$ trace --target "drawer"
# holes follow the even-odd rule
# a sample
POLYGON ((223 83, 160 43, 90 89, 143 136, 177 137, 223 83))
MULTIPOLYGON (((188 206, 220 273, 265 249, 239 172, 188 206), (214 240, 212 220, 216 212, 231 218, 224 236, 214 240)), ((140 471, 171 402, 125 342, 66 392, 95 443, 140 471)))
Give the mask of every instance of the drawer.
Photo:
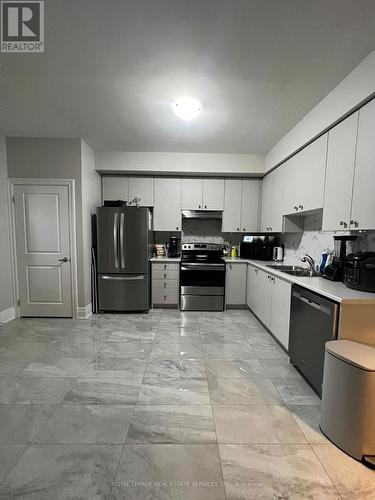
POLYGON ((153 304, 178 304, 178 289, 153 289, 153 304))
POLYGON ((179 269, 179 263, 173 262, 175 263, 170 263, 164 262, 166 263, 152 263, 152 266, 153 272, 156 271, 178 271, 179 269))
POLYGON ((179 273, 178 269, 174 270, 154 269, 153 268, 152 277, 153 279, 162 280, 178 280, 179 273))
POLYGON ((173 289, 177 290, 178 288, 178 280, 167 280, 153 279, 152 281, 152 285, 153 289, 161 289, 159 290, 168 289, 173 289))

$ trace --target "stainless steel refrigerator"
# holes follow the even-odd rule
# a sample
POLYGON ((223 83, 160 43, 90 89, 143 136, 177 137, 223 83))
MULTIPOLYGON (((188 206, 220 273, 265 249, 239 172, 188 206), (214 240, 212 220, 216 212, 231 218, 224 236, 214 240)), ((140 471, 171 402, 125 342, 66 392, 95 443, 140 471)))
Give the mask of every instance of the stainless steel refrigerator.
POLYGON ((150 250, 150 217, 148 208, 126 207, 99 207, 97 211, 97 260, 98 282, 98 305, 99 311, 144 311, 149 310, 150 300, 149 262, 150 250))

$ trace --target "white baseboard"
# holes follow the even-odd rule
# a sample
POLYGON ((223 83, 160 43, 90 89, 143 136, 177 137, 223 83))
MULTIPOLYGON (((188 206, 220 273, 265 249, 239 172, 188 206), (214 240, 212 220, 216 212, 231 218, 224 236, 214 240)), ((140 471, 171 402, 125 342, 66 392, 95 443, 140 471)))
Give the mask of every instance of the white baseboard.
POLYGON ((10 308, 6 309, 7 310, 0 311, 0 323, 6 323, 16 318, 15 308, 13 307, 10 308))
POLYGON ((80 319, 85 319, 89 318, 92 314, 92 303, 90 303, 84 307, 77 307, 77 318, 80 319))

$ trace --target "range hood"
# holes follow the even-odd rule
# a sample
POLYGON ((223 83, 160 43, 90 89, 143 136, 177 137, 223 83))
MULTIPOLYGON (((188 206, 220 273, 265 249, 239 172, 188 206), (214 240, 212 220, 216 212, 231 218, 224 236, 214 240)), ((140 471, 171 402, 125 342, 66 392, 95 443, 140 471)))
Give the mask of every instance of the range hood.
POLYGON ((182 210, 182 218, 189 219, 222 219, 222 213, 221 211, 199 210, 182 210))

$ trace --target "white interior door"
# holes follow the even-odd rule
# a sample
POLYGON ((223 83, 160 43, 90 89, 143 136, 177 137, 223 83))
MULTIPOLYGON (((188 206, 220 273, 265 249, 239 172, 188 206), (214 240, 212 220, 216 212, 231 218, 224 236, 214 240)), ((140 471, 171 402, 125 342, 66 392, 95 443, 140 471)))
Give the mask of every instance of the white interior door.
POLYGON ((72 317, 71 267, 70 256, 69 221, 69 207, 68 186, 30 185, 15 185, 14 190, 15 212, 15 224, 19 289, 20 311, 21 316, 72 317))

